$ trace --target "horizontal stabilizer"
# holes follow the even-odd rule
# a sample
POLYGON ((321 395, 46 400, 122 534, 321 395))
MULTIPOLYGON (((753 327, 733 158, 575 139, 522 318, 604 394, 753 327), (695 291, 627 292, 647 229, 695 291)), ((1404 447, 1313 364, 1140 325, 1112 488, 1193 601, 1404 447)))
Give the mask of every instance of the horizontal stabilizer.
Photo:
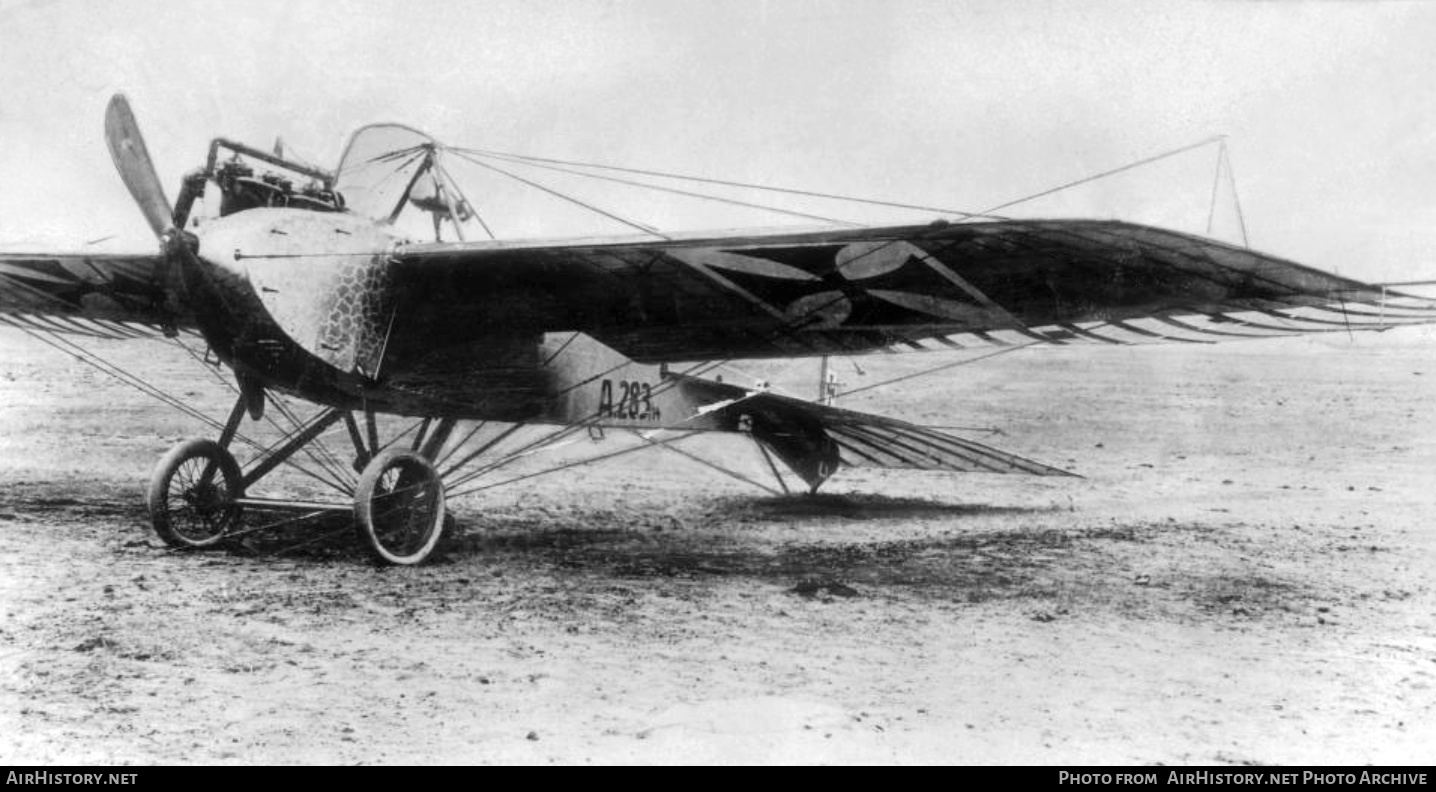
POLYGON ((886 419, 861 420, 877 418, 859 413, 849 413, 857 419, 826 425, 828 434, 839 444, 844 464, 856 466, 1051 476, 1071 476, 1068 472, 978 443, 930 429, 886 419))
POLYGON ((780 458, 815 490, 841 466, 911 469, 954 472, 1070 476, 1075 474, 987 446, 900 420, 838 408, 764 392, 748 394, 733 386, 684 377, 683 388, 729 402, 713 411, 728 427, 748 433, 780 458))

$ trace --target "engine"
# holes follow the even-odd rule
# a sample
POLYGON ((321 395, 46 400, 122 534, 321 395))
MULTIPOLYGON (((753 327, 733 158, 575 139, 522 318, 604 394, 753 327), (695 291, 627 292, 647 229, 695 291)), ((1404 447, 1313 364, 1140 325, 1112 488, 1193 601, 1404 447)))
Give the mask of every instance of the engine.
POLYGON ((292 208, 323 212, 342 212, 345 207, 342 195, 334 189, 334 174, 222 138, 212 140, 206 166, 186 175, 175 209, 176 226, 183 228, 188 224, 194 203, 205 195, 210 185, 214 185, 219 194, 218 218, 256 208, 292 208))

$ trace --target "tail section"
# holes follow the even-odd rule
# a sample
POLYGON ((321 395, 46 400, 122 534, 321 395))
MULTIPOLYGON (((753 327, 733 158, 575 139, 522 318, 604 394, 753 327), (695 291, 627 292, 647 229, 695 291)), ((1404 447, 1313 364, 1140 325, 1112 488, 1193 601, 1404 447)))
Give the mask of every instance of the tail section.
POLYGON ((598 427, 742 432, 749 435, 782 461, 815 491, 843 465, 942 471, 1067 476, 1074 474, 986 446, 899 420, 839 408, 673 372, 658 366, 636 363, 598 341, 578 333, 547 334, 541 352, 552 390, 545 418, 556 422, 583 423, 598 427))
POLYGON ((694 378, 680 377, 678 386, 699 400, 716 406, 709 414, 723 430, 749 433, 805 481, 814 492, 843 465, 956 472, 1070 476, 1074 474, 977 443, 895 419, 833 407, 764 392, 746 392, 734 386, 694 378))

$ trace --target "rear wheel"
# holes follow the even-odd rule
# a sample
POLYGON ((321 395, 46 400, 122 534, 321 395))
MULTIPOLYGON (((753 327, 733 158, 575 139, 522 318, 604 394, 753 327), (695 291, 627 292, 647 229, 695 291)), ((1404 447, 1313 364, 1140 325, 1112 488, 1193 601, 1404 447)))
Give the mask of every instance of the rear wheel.
POLYGON ((441 478, 435 466, 421 454, 409 450, 389 449, 375 456, 364 468, 355 495, 356 529, 373 556, 383 564, 410 565, 423 562, 440 543, 446 526, 445 497, 441 478))
POLYGON ((175 547, 196 549, 210 547, 222 541, 228 532, 238 524, 241 510, 236 501, 242 494, 241 474, 235 458, 216 442, 206 439, 191 439, 176 445, 159 460, 151 477, 147 494, 147 502, 154 529, 163 541, 175 547))

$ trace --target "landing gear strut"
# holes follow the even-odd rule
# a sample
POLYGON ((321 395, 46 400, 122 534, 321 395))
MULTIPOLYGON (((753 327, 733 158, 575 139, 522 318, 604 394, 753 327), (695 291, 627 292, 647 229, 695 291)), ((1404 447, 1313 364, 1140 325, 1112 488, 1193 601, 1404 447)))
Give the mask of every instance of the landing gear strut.
POLYGON ((155 468, 148 487, 148 504, 153 526, 159 537, 173 548, 206 549, 258 528, 239 529, 243 510, 298 513, 298 517, 280 522, 293 522, 326 514, 352 511, 356 532, 372 556, 381 563, 401 565, 419 564, 435 553, 451 521, 446 515, 444 481, 434 461, 453 429, 455 421, 441 419, 430 433, 429 421, 424 421, 410 448, 380 446, 374 416, 366 412, 367 438, 348 411, 330 408, 303 422, 278 443, 262 450, 243 470, 228 448, 245 414, 256 415, 254 392, 240 394, 217 440, 192 439, 181 442, 164 455, 155 468), (342 477, 334 475, 336 466, 325 469, 329 476, 316 476, 338 491, 353 496, 349 503, 319 502, 249 496, 251 487, 342 419, 348 425, 355 447, 355 468, 361 471, 356 485, 352 471, 342 477))

